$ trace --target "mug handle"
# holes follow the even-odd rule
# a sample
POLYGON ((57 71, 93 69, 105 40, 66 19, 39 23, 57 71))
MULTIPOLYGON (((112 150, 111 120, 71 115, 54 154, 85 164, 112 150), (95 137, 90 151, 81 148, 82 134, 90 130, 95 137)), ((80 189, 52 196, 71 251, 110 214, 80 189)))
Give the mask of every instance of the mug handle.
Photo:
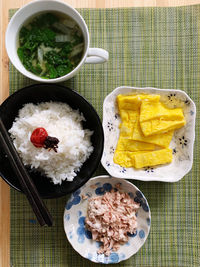
POLYGON ((88 51, 87 57, 85 61, 86 64, 95 64, 107 62, 109 58, 109 54, 106 50, 99 48, 89 48, 88 51))

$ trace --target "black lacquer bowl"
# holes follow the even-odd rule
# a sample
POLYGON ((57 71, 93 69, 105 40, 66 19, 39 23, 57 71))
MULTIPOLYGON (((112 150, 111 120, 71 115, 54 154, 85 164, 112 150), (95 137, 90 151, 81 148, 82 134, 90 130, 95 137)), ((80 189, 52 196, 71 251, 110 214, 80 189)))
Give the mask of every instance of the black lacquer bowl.
MULTIPOLYGON (((93 131, 93 134, 91 140, 94 150, 88 159, 83 165, 72 182, 63 181, 61 185, 55 185, 46 177, 38 171, 31 171, 29 168, 28 171, 36 186, 42 198, 56 198, 75 191, 90 179, 97 168, 101 159, 103 150, 104 138, 102 124, 97 113, 90 103, 86 99, 76 92, 70 89, 60 85, 51 84, 38 84, 36 85, 32 85, 19 90, 7 98, 0 107, 0 115, 7 130, 11 128, 13 122, 17 116, 19 109, 21 109, 25 103, 32 103, 36 104, 42 102, 53 101, 66 103, 83 114, 86 120, 83 123, 83 128, 89 129, 93 131)), ((0 176, 11 186, 21 192, 21 187, 15 174, 12 169, 9 161, 1 147, 0 148, 0 176)))

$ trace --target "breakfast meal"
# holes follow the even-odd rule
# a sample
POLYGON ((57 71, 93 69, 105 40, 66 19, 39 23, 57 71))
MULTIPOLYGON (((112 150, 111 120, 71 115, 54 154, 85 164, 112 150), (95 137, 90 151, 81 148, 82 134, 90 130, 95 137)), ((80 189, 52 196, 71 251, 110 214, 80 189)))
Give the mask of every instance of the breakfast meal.
MULTIPOLYGON (((26 262, 50 262, 77 266, 81 261, 74 262, 75 255, 69 245, 81 256, 95 263, 112 264, 124 261, 137 253, 146 242, 152 224, 154 228, 147 246, 133 259, 124 263, 124 266, 152 265, 173 262, 181 264, 180 258, 184 252, 182 248, 188 239, 190 248, 183 259, 185 265, 189 253, 195 247, 196 229, 191 227, 187 233, 182 213, 186 211, 189 226, 197 225, 197 217, 193 216, 197 206, 191 195, 197 199, 197 191, 191 191, 196 184, 197 168, 188 175, 189 181, 174 189, 164 187, 164 182, 177 182, 191 170, 193 161, 193 147, 195 136, 195 125, 196 107, 187 92, 194 98, 198 95, 196 91, 199 53, 195 12, 185 16, 186 11, 169 9, 166 14, 157 9, 139 10, 107 10, 79 9, 75 9, 66 3, 55 0, 32 1, 18 10, 10 10, 11 18, 5 33, 5 46, 9 60, 11 95, 0 106, 0 175, 7 183, 26 197, 33 212, 18 212, 18 206, 26 207, 26 203, 14 195, 11 200, 16 202, 12 209, 11 233, 23 232, 23 236, 12 234, 13 256, 20 251, 14 248, 19 239, 35 246, 30 246, 21 253, 26 262), (56 222, 60 221, 60 209, 63 202, 48 209, 42 199, 55 198, 62 196, 67 198, 61 225, 56 222), (40 226, 58 224, 49 238, 46 238, 50 230, 32 235, 31 230, 38 230, 37 220, 40 226), (131 182, 126 179, 146 181, 148 183, 143 188, 145 195, 131 182), (111 52, 111 62, 105 67, 92 68, 90 64, 100 64, 108 61, 111 52), (180 89, 162 89, 149 87, 147 83, 157 86, 162 81, 163 86, 180 89), (37 243, 40 239, 36 254, 30 256, 37 243), (180 191, 183 186, 187 189, 179 200, 180 191), (146 196, 151 198, 152 216, 146 196), (70 79, 82 68, 78 78, 70 79), (189 41, 185 42, 183 31, 187 33, 189 41), (55 84, 69 80, 64 86, 55 84), (159 29, 162 15, 166 17, 159 29), (51 237, 58 231, 57 240, 51 237), (64 257, 64 246, 69 250, 64 257), (63 235, 65 233, 69 244, 64 245, 67 241, 63 235), (57 254, 51 255, 58 246, 57 254), (96 170, 100 176, 93 177, 96 170), (31 79, 41 83, 33 84, 31 79), (105 47, 108 51, 94 46, 105 47), (173 24, 165 23, 173 19, 173 24), (156 186, 149 181, 158 182, 156 186), (99 174, 106 171, 109 175, 99 174), (139 85, 148 87, 130 87, 139 85), (12 225, 22 224, 17 228, 12 225), (98 167, 100 162, 104 169, 98 167), (26 231, 21 230, 25 224, 26 231), (171 230, 169 238, 166 233, 171 230), (120 85, 121 80, 126 86, 120 85), (191 72, 186 74, 191 66, 191 72)), ((7 56, 2 63, 7 70, 7 56)), ((22 262, 20 256, 15 263, 22 262)))
POLYGON ((176 108, 172 109, 165 106, 160 100, 160 95, 151 95, 147 94, 133 95, 125 95, 119 94, 117 97, 117 103, 119 112, 121 119, 121 123, 119 126, 120 130, 120 134, 113 159, 115 163, 123 167, 133 167, 137 169, 144 167, 170 163, 172 160, 172 149, 169 148, 170 143, 173 136, 174 130, 179 129, 186 124, 182 108, 176 108))
POLYGON ((19 33, 18 49, 17 52, 22 63, 27 70, 44 79, 54 79, 65 75, 71 72, 80 62, 83 54, 84 46, 84 42, 82 33, 79 27, 75 21, 67 15, 57 12, 55 13, 47 13, 41 14, 33 18, 23 25, 19 33))
POLYGON ((24 165, 30 166, 32 169, 36 169, 44 173, 47 177, 51 179, 54 184, 61 184, 63 180, 72 181, 83 164, 89 157, 93 150, 93 148, 90 139, 93 132, 87 129, 83 129, 82 123, 85 119, 83 115, 77 110, 73 110, 69 105, 59 102, 45 102, 37 104, 25 104, 23 108, 20 109, 18 115, 9 131, 15 147, 23 161, 24 165))
POLYGON ((137 227, 137 220, 136 213, 140 206, 140 204, 135 202, 128 193, 118 191, 119 186, 117 183, 116 188, 111 190, 110 192, 107 192, 102 196, 93 197, 88 200, 88 208, 87 215, 85 221, 86 227, 92 234, 92 239, 103 243, 98 251, 98 254, 105 254, 105 256, 109 256, 111 251, 117 251, 120 247, 120 245, 125 244, 129 238, 128 234, 135 234, 137 227), (118 188, 117 190, 114 189, 118 188))

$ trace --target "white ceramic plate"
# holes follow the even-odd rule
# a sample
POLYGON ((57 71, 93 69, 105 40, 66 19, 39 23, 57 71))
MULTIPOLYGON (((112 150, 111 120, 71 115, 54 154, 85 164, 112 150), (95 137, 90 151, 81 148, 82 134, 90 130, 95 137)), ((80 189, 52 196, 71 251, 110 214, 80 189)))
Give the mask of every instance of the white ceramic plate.
POLYGON ((150 230, 151 218, 150 209, 146 199, 139 189, 131 183, 125 180, 117 178, 113 178, 109 176, 100 176, 91 179, 82 187, 78 190, 72 194, 66 205, 64 213, 64 227, 66 235, 73 248, 82 256, 94 262, 107 264, 112 263, 117 263, 123 260, 127 259, 136 253, 144 244, 148 236, 150 230), (141 201, 141 205, 137 213, 137 217, 138 225, 136 233, 134 235, 130 235, 129 241, 125 244, 121 245, 120 249, 116 252, 112 252, 109 257, 108 257, 103 254, 97 254, 100 245, 99 242, 93 241, 91 238, 91 233, 86 229, 84 224, 85 218, 87 211, 88 199, 83 200, 81 196, 83 195, 88 196, 88 198, 100 195, 102 195, 107 191, 114 187, 117 183, 121 183, 120 190, 128 193, 133 198, 137 197, 136 201, 138 202, 141 201))
POLYGON ((145 88, 126 87, 122 85, 122 87, 117 88, 105 98, 103 106, 103 125, 105 141, 104 142, 104 150, 101 162, 104 167, 110 175, 115 177, 133 179, 147 181, 152 181, 175 182, 182 178, 191 170, 193 161, 193 148, 195 137, 195 126, 196 108, 194 103, 188 95, 184 91, 167 89, 145 88), (116 103, 116 96, 119 94, 131 94, 139 94, 143 93, 148 94, 159 94, 161 97, 161 101, 171 108, 182 107, 186 121, 186 125, 180 129, 175 131, 170 146, 173 151, 173 159, 172 163, 155 167, 148 167, 138 170, 131 168, 125 168, 118 165, 113 162, 113 157, 119 135, 119 129, 118 127, 121 121, 116 103))

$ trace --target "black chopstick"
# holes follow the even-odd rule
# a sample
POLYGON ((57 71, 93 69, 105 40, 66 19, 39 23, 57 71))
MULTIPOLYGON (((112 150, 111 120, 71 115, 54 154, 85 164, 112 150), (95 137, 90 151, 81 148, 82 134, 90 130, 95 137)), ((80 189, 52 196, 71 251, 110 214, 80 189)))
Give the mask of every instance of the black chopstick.
POLYGON ((41 226, 47 224, 48 226, 52 226, 53 222, 52 218, 48 210, 40 196, 32 180, 29 175, 20 158, 4 125, 0 117, 0 142, 11 163, 13 170, 15 173, 28 200, 41 226))

